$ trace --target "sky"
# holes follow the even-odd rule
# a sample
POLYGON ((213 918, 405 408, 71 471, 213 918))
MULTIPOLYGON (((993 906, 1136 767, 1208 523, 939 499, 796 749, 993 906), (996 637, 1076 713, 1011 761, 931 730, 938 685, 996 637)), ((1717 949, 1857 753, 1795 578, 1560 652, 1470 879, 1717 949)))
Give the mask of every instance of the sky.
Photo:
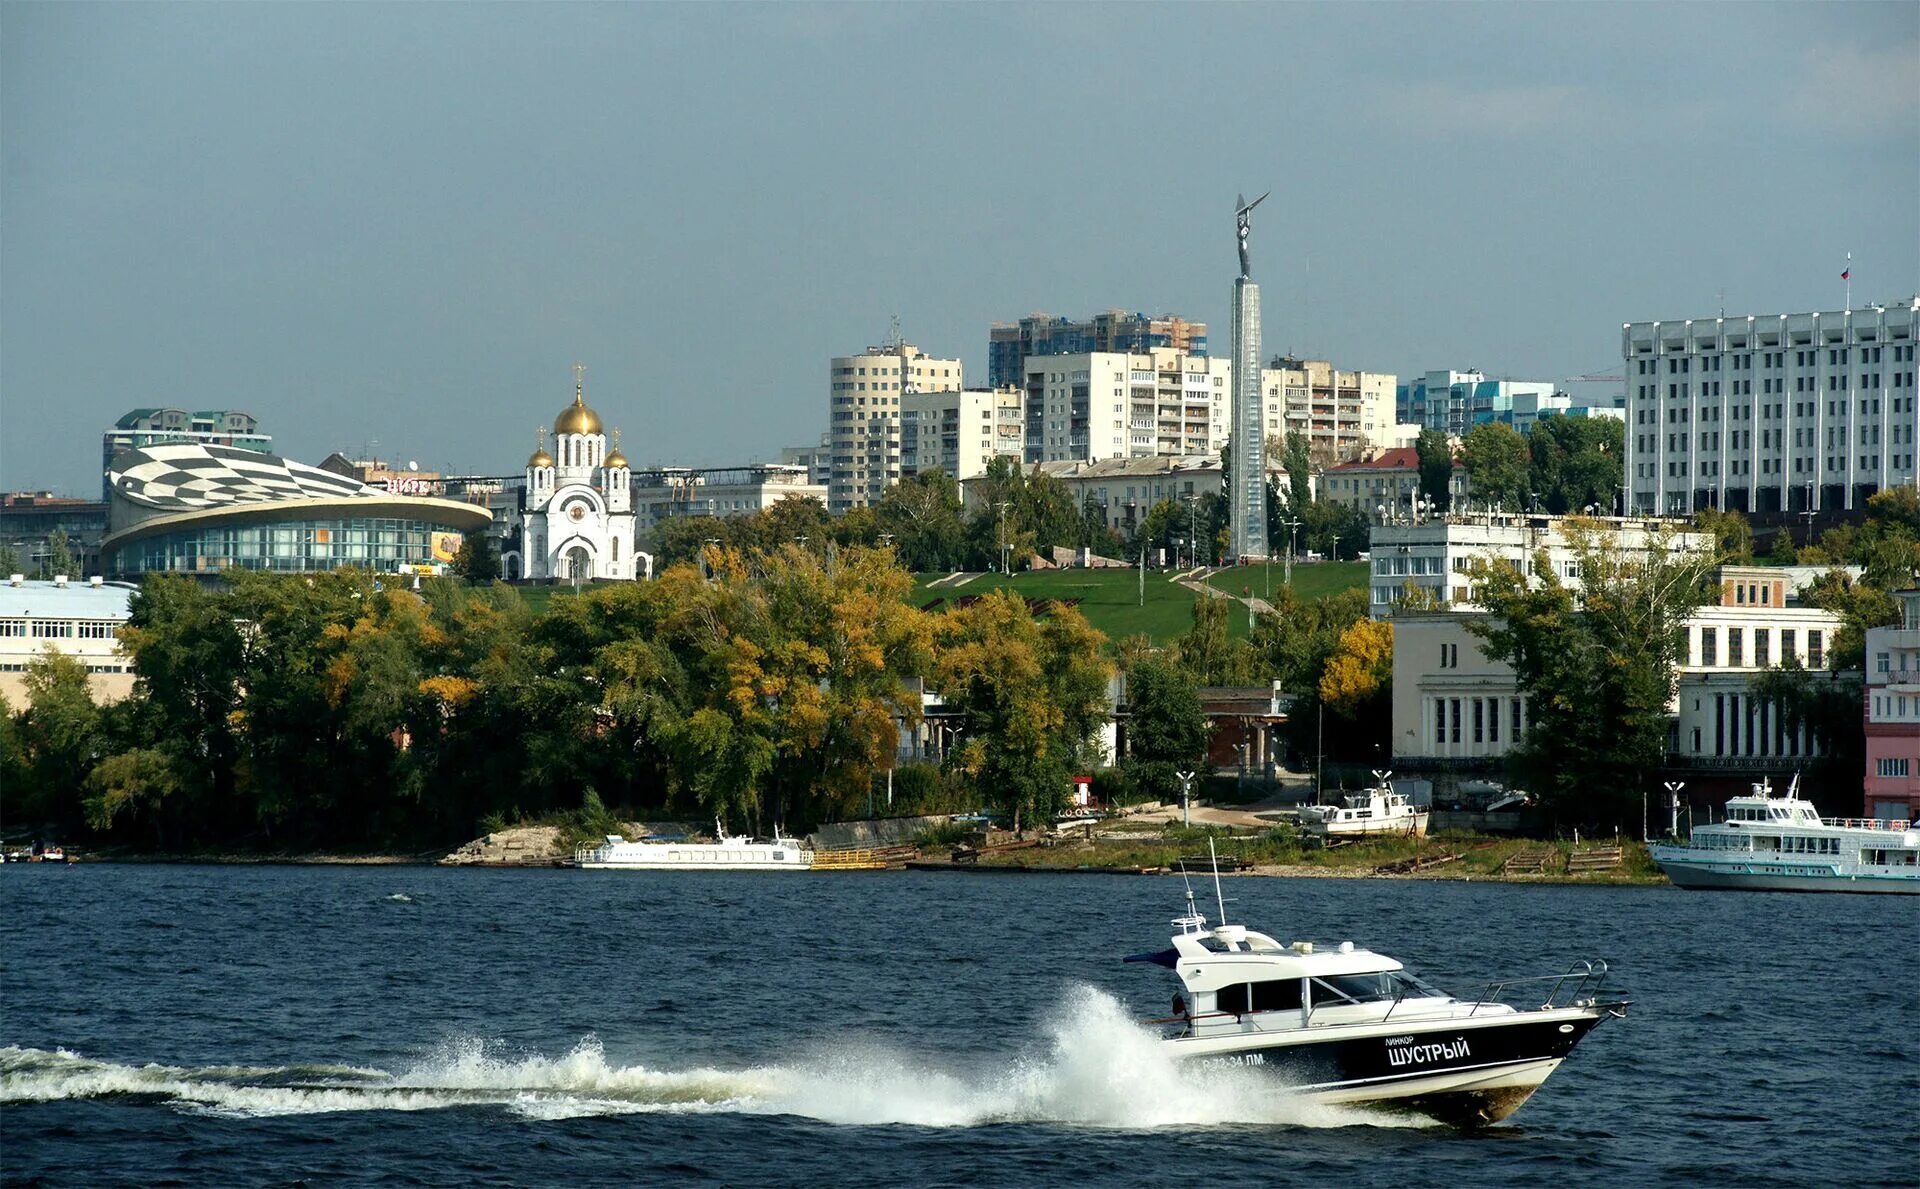
POLYGON ((1082 317, 1113 306, 1204 319, 1223 355, 1235 258, 1233 197, 1274 191, 1255 216, 1251 262, 1263 292, 1265 347, 1402 376, 1450 366, 1533 380, 1617 372, 1623 321, 1839 308, 1849 251, 1856 307, 1920 294, 1920 4, 1064 4, 37 4, 0 2, 0 488, 97 493, 100 433, 131 407, 252 411, 284 456, 314 463, 337 449, 458 473, 514 473, 571 394, 574 362, 585 364, 587 394, 637 465, 722 466, 766 459, 827 429, 828 360, 885 340, 896 315, 906 338, 984 383, 987 326, 1038 311, 1082 317))

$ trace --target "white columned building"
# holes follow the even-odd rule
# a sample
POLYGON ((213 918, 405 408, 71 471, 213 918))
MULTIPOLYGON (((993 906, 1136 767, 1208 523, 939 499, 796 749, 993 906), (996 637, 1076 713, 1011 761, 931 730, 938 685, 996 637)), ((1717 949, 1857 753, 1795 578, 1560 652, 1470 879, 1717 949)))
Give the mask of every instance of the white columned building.
POLYGON ((510 579, 557 579, 578 581, 651 577, 651 556, 635 552, 630 465, 616 444, 610 451, 600 416, 585 404, 581 368, 576 367, 576 388, 572 404, 564 408, 553 424, 554 444, 550 454, 543 440, 528 460, 523 500, 511 517, 510 546, 502 555, 502 572, 510 579))

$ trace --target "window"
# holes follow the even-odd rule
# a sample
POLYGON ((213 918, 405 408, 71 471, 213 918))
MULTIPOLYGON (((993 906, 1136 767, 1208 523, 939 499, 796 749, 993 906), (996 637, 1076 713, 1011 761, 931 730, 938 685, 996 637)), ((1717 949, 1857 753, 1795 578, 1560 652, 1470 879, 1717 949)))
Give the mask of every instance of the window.
POLYGON ((1881 777, 1896 777, 1903 778, 1909 776, 1909 759, 1903 758, 1880 758, 1877 762, 1877 775, 1881 777))
POLYGON ((1458 651, 1457 644, 1442 644, 1440 668, 1458 668, 1458 651))
POLYGON ((1517 742, 1521 738, 1522 726, 1522 700, 1518 697, 1511 699, 1510 727, 1511 726, 1510 738, 1517 742))
POLYGON ((27 633, 27 626, 25 620, 0 620, 0 638, 9 637, 25 637, 27 633))
POLYGON ((1754 629, 1754 656, 1755 664, 1761 667, 1767 667, 1771 662, 1771 653, 1770 649, 1771 637, 1770 629, 1754 629))
POLYGON ((1461 727, 1462 715, 1460 698, 1449 699, 1451 724, 1451 743, 1461 743, 1461 727))
POLYGON ((1728 651, 1728 664, 1733 667, 1742 667, 1744 663, 1744 633, 1742 628, 1729 628, 1727 633, 1728 651))
POLYGON ((1808 632, 1807 659, 1807 667, 1813 669, 1823 669, 1825 665, 1823 631, 1811 628, 1808 632))
POLYGON ((1472 699, 1473 707, 1473 742, 1477 744, 1484 742, 1484 700, 1477 698, 1472 699))
POLYGON ((1218 1011, 1239 1015, 1257 1012, 1299 1010, 1302 1004, 1301 985, 1299 979, 1283 979, 1237 984, 1224 987, 1217 993, 1216 1006, 1218 1011))
POLYGON ((1717 629, 1704 627, 1700 630, 1700 653, 1702 666, 1713 666, 1718 664, 1717 636, 1717 629))
POLYGON ((1783 664, 1790 658, 1797 659, 1796 640, 1796 631, 1792 629, 1781 629, 1781 656, 1783 664))
POLYGON ((1884 652, 1876 653, 1876 671, 1880 673, 1889 673, 1891 670, 1891 657, 1889 653, 1884 652))

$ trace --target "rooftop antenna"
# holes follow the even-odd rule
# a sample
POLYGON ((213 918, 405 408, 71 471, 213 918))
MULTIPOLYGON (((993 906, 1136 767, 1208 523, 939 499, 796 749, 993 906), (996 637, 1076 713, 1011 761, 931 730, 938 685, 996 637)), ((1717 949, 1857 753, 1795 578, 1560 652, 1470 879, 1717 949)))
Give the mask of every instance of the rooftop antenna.
POLYGON ((897 352, 904 343, 902 332, 900 316, 896 313, 891 316, 890 333, 887 345, 897 352))

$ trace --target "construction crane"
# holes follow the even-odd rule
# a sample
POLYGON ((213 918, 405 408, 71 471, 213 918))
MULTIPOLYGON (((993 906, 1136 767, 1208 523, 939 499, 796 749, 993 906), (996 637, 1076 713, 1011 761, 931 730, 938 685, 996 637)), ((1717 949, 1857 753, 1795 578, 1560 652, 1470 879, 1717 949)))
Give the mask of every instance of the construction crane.
POLYGON ((1624 374, 1609 374, 1591 373, 1567 377, 1563 379, 1562 383, 1599 383, 1603 382, 1624 383, 1625 379, 1624 374))

